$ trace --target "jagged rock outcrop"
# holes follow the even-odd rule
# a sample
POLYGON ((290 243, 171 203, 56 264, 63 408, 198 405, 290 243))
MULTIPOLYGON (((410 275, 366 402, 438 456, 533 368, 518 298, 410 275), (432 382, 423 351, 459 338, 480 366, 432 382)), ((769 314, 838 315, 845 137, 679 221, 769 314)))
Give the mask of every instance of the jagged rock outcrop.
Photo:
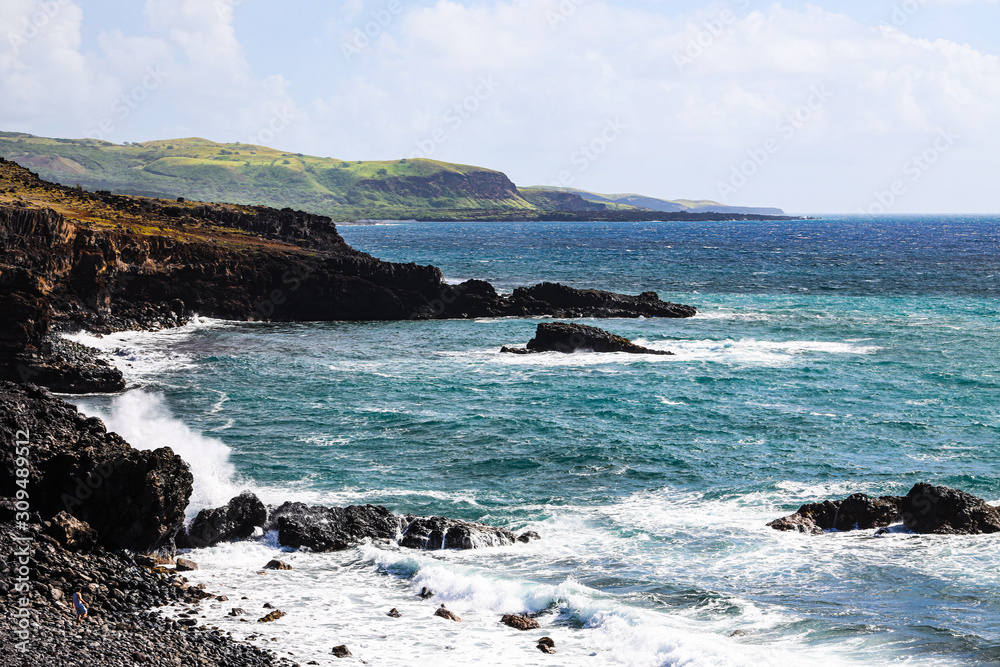
POLYGON ((516 536, 506 529, 437 516, 430 517, 400 516, 381 506, 371 505, 340 507, 311 506, 298 502, 287 502, 279 506, 267 508, 250 492, 245 492, 223 507, 201 511, 193 522, 186 536, 178 541, 180 545, 193 547, 206 546, 247 537, 258 527, 265 531, 277 530, 279 543, 283 546, 321 552, 337 551, 352 548, 366 539, 388 541, 397 540, 402 547, 428 550, 449 549, 467 549, 515 544, 516 536))
POLYGON ((12 499, 20 487, 17 480, 25 478, 31 509, 43 521, 52 521, 74 533, 86 534, 86 530, 69 522, 60 513, 65 512, 95 530, 97 544, 109 549, 130 549, 136 551, 171 550, 176 533, 182 528, 185 510, 191 494, 193 478, 189 466, 168 448, 146 451, 135 450, 118 435, 107 431, 100 419, 83 417, 75 408, 37 386, 0 382, 0 440, 11 445, 0 449, 0 495, 12 499), (27 458, 29 477, 19 477, 19 470, 25 470, 18 458, 27 458))
POLYGON ((906 527, 918 533, 930 534, 988 534, 1000 532, 1000 508, 989 505, 982 499, 962 491, 942 486, 936 486, 926 483, 919 483, 913 487, 907 495, 900 500, 899 509, 906 527))
POLYGON ((570 353, 578 351, 609 352, 622 352, 635 354, 672 355, 672 352, 654 350, 637 345, 623 337, 592 326, 560 322, 537 324, 535 337, 528 342, 525 348, 513 348, 504 346, 500 352, 523 354, 545 352, 555 352, 570 353))
POLYGON ((252 536, 257 528, 263 526, 268 518, 267 507, 250 491, 245 491, 238 496, 231 499, 225 507, 200 510, 183 536, 179 536, 178 545, 187 548, 207 547, 223 542, 246 539, 252 536))
POLYGON ((300 503, 287 502, 271 511, 271 520, 277 528, 279 544, 294 548, 307 548, 316 552, 324 552, 344 550, 353 547, 366 538, 388 540, 394 539, 399 529, 399 518, 386 508, 374 505, 352 506, 343 508, 310 506, 300 503))
POLYGON ((95 331, 160 328, 182 324, 192 312, 223 319, 285 321, 388 320, 501 316, 610 317, 691 317, 696 309, 663 302, 652 292, 631 296, 545 283, 500 296, 488 282, 471 280, 459 285, 446 285, 439 268, 382 261, 348 247, 329 218, 284 209, 172 201, 80 191, 48 183, 15 164, 0 160, 0 193, 17 191, 16 204, 0 205, 0 307, 7 316, 0 326, 0 378, 37 382, 64 391, 115 391, 122 383, 115 371, 92 367, 74 371, 45 348, 50 328, 82 327, 95 331), (72 220, 58 213, 54 207, 74 214, 72 220))
POLYGON ((416 517, 408 514, 404 519, 405 525, 402 529, 402 536, 399 541, 401 546, 418 549, 432 550, 449 549, 468 549, 515 544, 516 536, 508 530, 479 523, 460 521, 439 516, 425 517, 416 517))
POLYGON ((984 534, 1000 532, 1000 508, 988 505, 984 500, 962 491, 926 483, 917 483, 906 496, 886 496, 875 498, 862 494, 855 494, 841 501, 828 501, 803 505, 796 513, 766 524, 777 530, 818 534, 831 530, 843 531, 882 528, 901 521, 911 531, 922 534, 984 534))
POLYGON ((817 534, 830 530, 846 531, 860 529, 871 529, 885 527, 900 520, 898 504, 900 497, 888 496, 876 498, 863 494, 854 494, 841 501, 828 501, 803 505, 796 513, 771 522, 766 525, 777 530, 817 534))

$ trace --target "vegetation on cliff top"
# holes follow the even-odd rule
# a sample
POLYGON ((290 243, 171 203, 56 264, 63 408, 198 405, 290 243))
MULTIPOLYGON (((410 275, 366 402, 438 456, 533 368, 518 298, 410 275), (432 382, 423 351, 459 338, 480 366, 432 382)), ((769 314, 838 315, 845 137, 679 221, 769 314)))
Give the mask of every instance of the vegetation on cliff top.
POLYGON ((757 210, 730 208, 710 202, 673 202, 635 195, 601 195, 573 189, 539 187, 518 189, 503 172, 424 159, 405 159, 393 161, 349 161, 292 153, 250 144, 222 144, 198 138, 153 141, 120 145, 92 139, 44 138, 22 133, 0 132, 0 156, 18 163, 38 173, 44 179, 89 190, 107 190, 127 194, 174 199, 181 198, 283 208, 288 207, 341 220, 375 219, 548 219, 550 211, 577 217, 607 219, 656 219, 664 213, 681 214, 720 211, 725 215, 755 213, 782 215, 779 209, 757 210))

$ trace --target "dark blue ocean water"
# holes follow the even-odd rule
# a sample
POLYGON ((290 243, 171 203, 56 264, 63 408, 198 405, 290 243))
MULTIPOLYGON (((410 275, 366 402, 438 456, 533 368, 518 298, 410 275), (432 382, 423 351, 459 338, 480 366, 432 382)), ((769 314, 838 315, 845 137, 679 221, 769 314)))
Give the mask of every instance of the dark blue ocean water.
MULTIPOLYGON (((438 513, 537 531, 545 538, 529 548, 421 559, 371 546, 308 585, 348 586, 347 570, 403 586, 428 583, 472 619, 502 611, 547 611, 548 632, 565 632, 571 646, 560 664, 864 664, 963 665, 1000 664, 1000 538, 853 534, 812 537, 776 533, 763 525, 807 502, 859 493, 901 493, 923 480, 960 487, 996 503, 1000 497, 1000 306, 1000 218, 926 218, 732 223, 416 223, 341 228, 349 243, 382 259, 435 264, 453 281, 483 277, 504 290, 545 280, 633 293, 654 289, 665 299, 695 305, 701 314, 690 320, 613 320, 590 322, 678 356, 649 358, 609 355, 499 355, 500 346, 528 341, 537 321, 517 320, 269 325, 207 322, 175 332, 103 341, 106 348, 127 347, 119 360, 144 388, 116 399, 86 398, 83 406, 144 447, 168 443, 195 463, 199 503, 214 505, 247 484, 273 500, 292 496, 317 502, 374 502, 417 514, 438 513)), ((444 636, 480 664, 535 664, 533 655, 506 660, 487 639, 462 640, 444 636)), ((230 562, 228 554, 201 554, 205 562, 230 562)), ((434 638, 438 625, 419 629, 434 638)))

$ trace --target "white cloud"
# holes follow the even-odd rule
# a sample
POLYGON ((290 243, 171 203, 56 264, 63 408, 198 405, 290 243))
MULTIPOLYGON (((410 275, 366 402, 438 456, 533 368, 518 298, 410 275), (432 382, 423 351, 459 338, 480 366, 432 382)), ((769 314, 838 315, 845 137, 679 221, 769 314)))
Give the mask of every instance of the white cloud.
MULTIPOLYGON (((49 26, 24 45, 0 44, 0 113, 18 128, 44 134, 79 135, 111 117, 115 140, 201 135, 220 140, 259 139, 288 149, 352 159, 403 157, 423 146, 433 158, 500 168, 521 184, 550 183, 568 171, 575 186, 605 191, 627 190, 672 197, 718 198, 718 183, 770 139, 781 139, 779 149, 732 198, 733 203, 782 205, 795 210, 854 210, 897 173, 913 151, 923 150, 939 128, 951 127, 963 137, 901 205, 909 209, 994 209, 991 163, 1000 145, 1000 64, 997 57, 951 41, 914 39, 903 29, 869 27, 847 15, 812 7, 794 11, 777 4, 737 16, 732 2, 710 5, 694 14, 675 17, 594 0, 507 0, 469 4, 440 0, 428 6, 406 5, 372 30, 370 42, 349 58, 341 52, 342 41, 390 5, 343 0, 334 20, 302 26, 302 51, 266 61, 273 71, 254 71, 246 52, 264 47, 238 38, 233 13, 204 0, 147 0, 148 30, 138 35, 107 25, 90 54, 81 48, 81 8, 67 0, 49 26), (111 111, 135 93, 144 98, 124 120, 111 111), (142 92, 151 68, 163 72, 163 84, 142 92), (831 91, 830 99, 808 107, 816 85, 831 91), (602 154, 581 159, 580 149, 593 141, 602 154), (609 121, 624 129, 601 146, 609 121), (324 37, 329 46, 322 58, 309 44, 324 37)), ((42 0, 10 0, 0 5, 0 25, 13 25, 42 5, 42 0)), ((257 20, 274 20, 271 12, 261 12, 257 20)))
MULTIPOLYGON (((727 22, 716 37, 706 25, 719 23, 721 4, 683 21, 588 0, 553 26, 546 18, 558 3, 521 0, 469 7, 443 0, 403 16, 388 39, 375 44, 354 76, 318 110, 328 134, 326 151, 354 156, 405 156, 467 94, 479 75, 494 75, 503 88, 436 146, 435 158, 488 164, 506 170, 518 183, 551 182, 570 169, 574 185, 603 190, 640 190, 664 196, 718 197, 717 183, 754 148, 776 134, 780 119, 809 101, 811 87, 825 85, 833 95, 819 107, 733 200, 800 208, 834 207, 851 210, 941 127, 954 127, 984 161, 1000 141, 994 119, 1000 109, 1000 65, 997 58, 952 42, 916 40, 897 30, 870 28, 845 15, 814 8, 796 12, 776 5, 727 22), (616 116, 628 126, 624 134, 582 173, 573 163, 574 154, 616 116), (674 57, 700 41, 706 45, 681 68, 674 57)), ((982 177, 969 179, 980 167, 940 167, 939 178, 981 187, 982 177)))

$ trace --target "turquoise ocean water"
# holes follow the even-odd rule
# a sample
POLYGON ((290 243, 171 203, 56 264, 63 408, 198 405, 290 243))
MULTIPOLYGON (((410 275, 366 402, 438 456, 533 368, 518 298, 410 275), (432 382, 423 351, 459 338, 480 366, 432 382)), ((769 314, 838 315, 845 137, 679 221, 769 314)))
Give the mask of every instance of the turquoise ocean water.
POLYGON ((203 320, 173 332, 79 338, 109 351, 139 388, 117 397, 84 397, 80 408, 102 417, 137 447, 171 446, 195 466, 197 507, 220 504, 246 486, 272 502, 290 499, 332 504, 374 502, 404 513, 441 514, 540 532, 542 541, 510 548, 426 554, 369 544, 342 554, 285 554, 297 567, 287 579, 253 574, 277 550, 272 538, 196 552, 202 579, 216 588, 278 601, 296 620, 271 647, 327 661, 330 646, 345 642, 373 664, 410 665, 445 655, 453 664, 668 665, 1000 665, 1000 537, 913 536, 900 529, 879 538, 867 531, 810 537, 773 532, 763 524, 809 502, 855 493, 902 494, 918 480, 957 486, 997 503, 1000 498, 1000 218, 929 217, 731 223, 408 223, 340 228, 347 242, 382 259, 435 264, 449 280, 490 279, 501 291, 546 280, 633 293, 656 289, 664 299, 694 305, 701 313, 691 320, 583 320, 678 356, 646 358, 626 355, 500 355, 501 345, 526 343, 538 321, 506 319, 381 323, 263 324, 203 320), (526 639, 496 624, 499 613, 534 611, 561 653, 543 657, 526 639), (460 628, 437 623, 413 591, 427 585, 465 619, 460 628), (383 615, 393 605, 405 613, 398 622, 383 615))

